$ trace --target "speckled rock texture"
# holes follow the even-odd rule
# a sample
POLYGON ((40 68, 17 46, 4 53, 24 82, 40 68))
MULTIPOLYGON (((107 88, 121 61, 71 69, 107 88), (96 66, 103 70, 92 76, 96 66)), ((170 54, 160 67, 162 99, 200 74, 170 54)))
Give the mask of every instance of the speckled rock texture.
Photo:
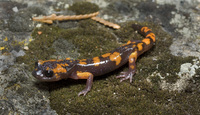
POLYGON ((188 114, 194 115, 200 113, 200 22, 200 0, 36 0, 11 0, 7 1, 1 0, 0 3, 0 86, 0 114, 4 115, 8 114, 12 115, 21 114, 45 115, 70 114, 188 114), (34 68, 34 61, 41 59, 64 59, 68 57, 77 59, 94 57, 110 51, 124 43, 129 39, 133 39, 142 38, 137 33, 131 34, 130 23, 139 23, 150 27, 156 35, 157 42, 153 48, 138 59, 137 63, 137 72, 134 78, 134 82, 130 83, 127 81, 121 83, 115 77, 122 71, 126 71, 128 67, 125 66, 118 70, 94 80, 94 85, 91 91, 85 96, 78 97, 77 95, 85 86, 85 81, 63 80, 51 83, 39 82, 33 77, 31 73, 34 68), (32 21, 32 17, 50 15, 53 13, 65 15, 73 15, 88 12, 96 11, 100 11, 99 17, 121 25, 121 29, 115 30, 88 19, 77 21, 56 21, 51 25, 41 23, 32 21), (38 32, 42 32, 41 36, 38 32))

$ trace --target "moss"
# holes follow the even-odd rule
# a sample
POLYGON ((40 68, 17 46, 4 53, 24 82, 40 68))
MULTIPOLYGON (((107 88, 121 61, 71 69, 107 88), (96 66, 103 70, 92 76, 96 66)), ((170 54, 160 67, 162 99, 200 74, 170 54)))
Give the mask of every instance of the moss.
POLYGON ((196 75, 200 75, 200 69, 196 69, 195 73, 196 71, 196 75))
POLYGON ((29 49, 30 50, 26 51, 26 55, 21 57, 19 57, 17 58, 17 62, 21 63, 25 63, 29 65, 30 68, 27 69, 32 70, 34 66, 34 62, 38 60, 45 60, 49 58, 49 56, 53 54, 54 50, 54 49, 51 48, 52 43, 57 39, 60 31, 59 28, 58 28, 54 26, 49 26, 45 25, 41 28, 36 28, 32 34, 34 41, 32 42, 28 45, 29 49), (39 35, 37 32, 39 32, 39 31, 43 33, 39 35))
POLYGON ((77 15, 82 14, 86 14, 93 13, 99 11, 99 7, 95 4, 88 2, 75 2, 73 5, 68 8, 69 10, 74 11, 77 15))
POLYGON ((104 79, 95 81, 94 84, 93 90, 87 96, 83 97, 78 97, 76 92, 78 92, 85 87, 82 87, 84 86, 79 84, 73 85, 69 82, 71 81, 62 81, 66 84, 70 83, 68 84, 70 85, 65 85, 66 88, 60 88, 62 89, 57 88, 52 91, 51 100, 52 101, 51 106, 53 108, 57 108, 58 104, 58 103, 55 102, 61 102, 60 106, 58 107, 63 108, 63 107, 68 109, 65 111, 62 109, 56 109, 59 115, 60 114, 66 114, 66 112, 72 113, 77 114, 75 113, 90 114, 103 114, 101 113, 110 114, 117 114, 122 113, 120 114, 141 113, 146 114, 150 112, 151 112, 155 113, 165 109, 162 108, 163 104, 162 106, 157 106, 156 103, 160 104, 160 100, 156 100, 159 101, 154 103, 156 104, 151 104, 152 101, 155 101, 154 97, 165 98, 170 97, 169 94, 163 92, 158 94, 157 92, 152 92, 148 87, 148 82, 145 86, 142 82, 134 84, 138 86, 143 86, 140 91, 139 89, 132 84, 126 83, 119 84, 115 79, 113 82, 113 76, 106 79, 105 81, 104 79), (151 111, 147 109, 152 108, 151 111), (151 97, 147 97, 151 95, 153 95, 151 97), (151 94, 153 93, 154 95, 151 94))
MULTIPOLYGON (((118 47, 119 45, 116 40, 116 39, 110 32, 105 29, 98 28, 96 24, 98 24, 97 23, 91 20, 84 20, 86 21, 81 21, 79 25, 80 27, 76 33, 73 34, 75 35, 69 35, 74 39, 70 39, 68 40, 74 44, 80 49, 77 51, 83 55, 80 55, 79 59, 84 58, 91 58, 95 56, 98 56, 102 54, 107 52, 108 51, 113 48, 113 49, 118 47), (77 36, 78 35, 80 36, 77 36)), ((68 33, 64 33, 64 34, 64 36, 70 36, 65 34, 69 34, 68 33)))
MULTIPOLYGON (((59 82, 58 84, 66 84, 56 88, 54 87, 51 93, 51 107, 57 110, 58 114, 64 114, 68 113, 75 114, 103 114, 101 113, 108 114, 131 114, 135 113, 146 114, 169 114, 180 113, 185 114, 181 111, 181 104, 185 104, 188 102, 191 104, 188 100, 184 102, 180 102, 179 97, 183 98, 180 93, 173 92, 169 93, 168 91, 156 90, 150 87, 149 83, 143 81, 139 82, 134 82, 133 84, 127 83, 120 83, 113 79, 114 76, 111 76, 106 79, 96 80, 94 83, 92 91, 88 95, 84 97, 78 97, 77 94, 80 90, 84 88, 85 84, 84 82, 81 86, 81 82, 76 82, 72 80, 64 81, 59 82), (178 103, 176 105, 172 104, 171 101, 178 103), (66 108, 68 109, 61 109, 66 108), (140 90, 137 89, 140 88, 140 90)), ((198 102, 193 102, 196 104, 198 102)))

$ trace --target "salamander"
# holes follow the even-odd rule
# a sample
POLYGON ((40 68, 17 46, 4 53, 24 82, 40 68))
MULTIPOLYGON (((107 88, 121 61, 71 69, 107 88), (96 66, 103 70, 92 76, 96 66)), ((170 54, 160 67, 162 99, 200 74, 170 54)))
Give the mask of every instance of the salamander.
POLYGON ((41 61, 43 60, 38 60, 35 64, 35 68, 33 72, 32 73, 33 76, 41 81, 51 82, 52 81, 56 81, 69 78, 77 80, 80 79, 87 79, 85 89, 78 93, 78 96, 82 95, 86 96, 85 95, 91 90, 94 76, 100 76, 104 74, 108 73, 118 68, 127 63, 129 64, 129 68, 127 72, 122 72, 115 78, 121 78, 120 82, 129 79, 131 83, 133 78, 133 76, 136 72, 136 63, 137 57, 141 55, 143 53, 151 48, 155 43, 155 34, 147 27, 141 26, 133 23, 132 27, 134 30, 139 32, 144 38, 143 40, 131 40, 129 41, 125 44, 113 50, 98 57, 95 57, 88 59, 72 60, 74 59, 67 58, 63 60, 56 60, 54 59, 41 61))

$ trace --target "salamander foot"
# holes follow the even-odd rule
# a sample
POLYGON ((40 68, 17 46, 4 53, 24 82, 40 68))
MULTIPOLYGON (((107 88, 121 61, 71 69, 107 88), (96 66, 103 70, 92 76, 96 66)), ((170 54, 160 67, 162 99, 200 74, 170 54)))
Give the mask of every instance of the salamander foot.
POLYGON ((135 70, 133 71, 123 72, 119 73, 121 74, 116 77, 117 78, 123 78, 119 81, 121 82, 125 80, 130 79, 130 84, 132 82, 132 78, 136 71, 135 70))

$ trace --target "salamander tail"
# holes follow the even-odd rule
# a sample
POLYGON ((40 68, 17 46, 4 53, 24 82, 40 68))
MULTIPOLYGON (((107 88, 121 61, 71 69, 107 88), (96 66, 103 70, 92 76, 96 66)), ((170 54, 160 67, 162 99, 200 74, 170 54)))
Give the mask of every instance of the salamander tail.
POLYGON ((142 35, 146 38, 144 39, 151 39, 151 41, 155 42, 156 41, 155 36, 155 35, 152 31, 152 30, 147 27, 138 25, 136 24, 132 24, 133 29, 137 31, 142 35))

